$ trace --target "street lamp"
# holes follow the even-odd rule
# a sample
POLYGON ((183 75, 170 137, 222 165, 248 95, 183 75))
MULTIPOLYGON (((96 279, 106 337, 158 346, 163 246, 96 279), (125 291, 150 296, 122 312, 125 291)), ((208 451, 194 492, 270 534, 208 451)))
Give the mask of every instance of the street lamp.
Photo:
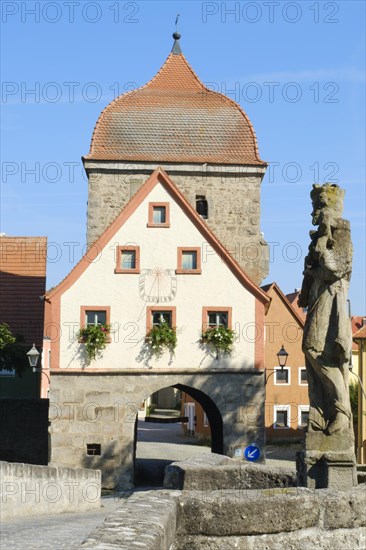
POLYGON ((289 354, 288 353, 285 349, 283 345, 282 346, 278 353, 276 354, 278 359, 278 363, 282 371, 286 365, 287 359, 289 354))
MULTIPOLYGON (((281 348, 277 354, 276 353, 278 360, 278 364, 282 372, 287 363, 288 353, 285 349, 283 345, 282 344, 281 348)), ((269 378, 277 369, 275 368, 273 369, 266 369, 266 372, 270 370, 271 371, 265 379, 265 384, 267 384, 269 378)))
POLYGON ((32 347, 27 353, 29 364, 32 368, 33 373, 38 372, 45 375, 48 380, 49 384, 50 383, 50 379, 49 377, 42 367, 38 368, 37 367, 38 362, 40 354, 35 346, 34 342, 32 347))
POLYGON ((36 348, 34 342, 32 347, 27 353, 28 358, 30 366, 33 368, 33 372, 36 372, 36 369, 40 354, 36 348))

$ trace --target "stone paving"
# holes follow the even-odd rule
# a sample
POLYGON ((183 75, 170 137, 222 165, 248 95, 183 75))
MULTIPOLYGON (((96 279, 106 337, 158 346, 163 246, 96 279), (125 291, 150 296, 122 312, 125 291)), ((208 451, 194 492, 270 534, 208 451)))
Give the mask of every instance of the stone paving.
POLYGON ((105 518, 120 505, 124 500, 112 497, 108 498, 102 498, 102 507, 97 511, 85 512, 81 514, 62 514, 58 516, 51 515, 49 516, 22 518, 9 520, 2 522, 0 532, 0 550, 73 550, 79 548, 81 544, 95 527, 103 522, 105 518))
MULTIPOLYGON (((0 532, 0 550, 73 550, 79 548, 81 544, 96 527, 103 523, 104 519, 124 502, 113 495, 112 497, 103 497, 101 510, 97 511, 86 512, 82 514, 63 514, 59 516, 48 516, 14 519, 2 522, 0 532)), ((202 453, 207 453, 207 447, 192 444, 194 440, 180 436, 180 424, 150 424, 139 421, 138 432, 137 458, 141 460, 151 461, 154 459, 170 461, 178 461, 202 453)), ((268 454, 272 457, 267 460, 267 464, 294 467, 295 450, 273 448, 268 454)))

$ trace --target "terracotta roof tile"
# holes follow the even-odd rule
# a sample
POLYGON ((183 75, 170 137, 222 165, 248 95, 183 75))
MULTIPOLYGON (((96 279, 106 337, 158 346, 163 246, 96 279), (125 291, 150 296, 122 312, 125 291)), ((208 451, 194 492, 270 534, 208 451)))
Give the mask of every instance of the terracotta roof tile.
POLYGON ((365 325, 361 327, 357 332, 353 334, 353 339, 366 339, 366 325, 365 325))
POLYGON ((47 237, 16 237, 0 236, 0 322, 6 322, 14 334, 22 335, 26 344, 30 346, 34 342, 38 348, 42 345, 44 313, 44 304, 39 297, 45 294, 46 278, 47 237))
POLYGON ((120 96, 113 101, 102 111, 94 130, 90 151, 86 158, 97 160, 117 160, 167 162, 204 162, 220 164, 245 164, 266 166, 265 162, 260 159, 254 130, 247 116, 237 103, 221 94, 210 90, 203 85, 191 68, 183 55, 170 54, 162 67, 155 77, 143 87, 120 96))

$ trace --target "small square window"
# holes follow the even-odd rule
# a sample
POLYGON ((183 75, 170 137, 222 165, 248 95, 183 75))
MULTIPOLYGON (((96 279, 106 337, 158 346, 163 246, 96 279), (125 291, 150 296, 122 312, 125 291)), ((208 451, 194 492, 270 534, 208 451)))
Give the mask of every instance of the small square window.
POLYGON ((166 223, 166 207, 162 206, 154 206, 153 209, 153 223, 156 224, 162 224, 166 223))
POLYGON ((280 429, 289 428, 290 426, 290 406, 285 405, 285 406, 279 405, 281 406, 274 406, 274 422, 273 427, 276 429, 280 429))
POLYGON ((121 261, 122 270, 123 269, 135 269, 136 267, 136 251, 134 250, 122 250, 121 261))
POLYGON ((307 372, 306 368, 300 368, 299 371, 299 384, 302 385, 308 385, 307 372))
POLYGON ((301 426, 306 426, 308 424, 309 412, 310 411, 306 411, 302 410, 301 412, 300 423, 301 426))
MULTIPOLYGON (((80 306, 80 328, 83 329, 89 325, 110 325, 110 306, 80 306)), ((108 342, 111 341, 109 337, 108 342)), ((78 340, 81 342, 83 340, 78 340)))
POLYGON ((140 273, 140 248, 137 246, 127 245, 125 246, 117 246, 116 255, 116 264, 115 273, 129 274, 134 273, 132 274, 140 273))
POLYGON ((288 419, 287 412, 288 411, 277 411, 276 420, 276 426, 279 427, 283 427, 287 426, 288 419))
POLYGON ((148 214, 148 222, 147 227, 170 227, 170 203, 149 203, 148 214))
POLYGON ((152 325, 155 326, 161 325, 162 323, 166 323, 170 326, 172 326, 172 312, 170 311, 152 311, 152 325))
POLYGON ((176 274, 201 274, 201 249, 198 247, 191 248, 185 247, 178 247, 177 252, 177 267, 176 274))
POLYGON ((232 307, 208 307, 203 307, 203 321, 202 328, 204 332, 209 328, 221 327, 232 328, 232 307))
POLYGON ((175 328, 176 326, 176 307, 170 307, 148 306, 146 309, 146 329, 148 334, 154 326, 158 326, 163 323, 167 323, 170 327, 175 328))
POLYGON ((209 312, 208 315, 208 324, 209 328, 220 327, 220 326, 227 327, 228 325, 228 313, 226 312, 209 312))
POLYGON ((309 406, 307 405, 301 405, 299 406, 298 419, 298 424, 299 428, 306 428, 308 424, 309 414, 309 406))
POLYGON ((282 370, 280 367, 275 367, 274 380, 275 385, 288 385, 290 382, 290 369, 286 367, 285 366, 282 370))
POLYGON ((88 325, 105 325, 107 321, 107 315, 105 310, 100 310, 96 311, 92 310, 86 310, 85 313, 85 324, 88 325))
POLYGON ((100 456, 101 454, 101 444, 91 443, 93 444, 87 444, 87 455, 94 456, 100 456))
POLYGON ((182 254, 182 269, 187 270, 193 270, 197 269, 197 252, 195 251, 183 251, 182 254))

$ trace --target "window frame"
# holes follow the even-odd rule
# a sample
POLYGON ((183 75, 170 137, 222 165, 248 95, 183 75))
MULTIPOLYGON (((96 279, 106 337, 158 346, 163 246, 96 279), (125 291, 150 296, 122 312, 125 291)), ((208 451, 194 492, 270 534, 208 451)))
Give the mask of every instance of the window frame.
POLYGON ((116 250, 116 266, 114 272, 117 274, 140 274, 140 247, 136 245, 117 245, 116 250), (135 251, 135 268, 127 269, 122 268, 122 255, 123 251, 135 251))
POLYGON ((291 385, 291 367, 287 366, 285 367, 275 366, 274 369, 274 385, 279 386, 287 386, 291 385), (286 382, 277 382, 277 372, 280 371, 286 371, 288 376, 288 381, 286 382))
POLYGON ((301 425, 301 413, 304 412, 310 412, 310 405, 299 405, 298 408, 298 428, 301 429, 305 429, 307 426, 307 424, 303 425, 302 423, 301 425))
POLYGON ((273 429, 277 430, 282 429, 282 430, 286 430, 291 428, 290 422, 290 418, 291 406, 289 405, 274 405, 273 414, 273 429), (276 426, 277 412, 287 412, 287 425, 285 426, 276 426))
MULTIPOLYGON (((86 320, 86 312, 89 311, 105 311, 106 313, 106 324, 110 326, 110 313, 111 307, 109 306, 80 306, 80 329, 84 329, 87 325, 86 320)), ((107 340, 107 344, 111 342, 111 337, 109 336, 107 340)), ((79 341, 82 342, 82 340, 79 341)))
POLYGON ((146 333, 148 334, 152 330, 153 324, 153 312, 167 312, 171 313, 171 327, 175 329, 176 327, 176 306, 158 306, 155 305, 151 306, 146 306, 146 333))
POLYGON ((177 247, 177 265, 176 274, 202 274, 201 265, 201 247, 177 247), (183 263, 183 252, 196 252, 196 263, 197 267, 194 269, 185 269, 182 267, 183 263))
POLYGON ((226 312, 228 315, 228 320, 227 327, 228 329, 232 329, 232 307, 225 307, 203 306, 202 309, 202 332, 206 331, 209 327, 208 316, 209 313, 215 313, 226 312))
POLYGON ((306 369, 306 367, 299 367, 298 372, 298 382, 299 386, 308 386, 308 381, 304 382, 301 381, 301 371, 303 371, 307 372, 306 369))
POLYGON ((170 202, 149 202, 148 207, 148 220, 147 227, 152 228, 170 228, 170 202), (153 217, 154 211, 154 207, 165 207, 165 223, 155 223, 153 217))

